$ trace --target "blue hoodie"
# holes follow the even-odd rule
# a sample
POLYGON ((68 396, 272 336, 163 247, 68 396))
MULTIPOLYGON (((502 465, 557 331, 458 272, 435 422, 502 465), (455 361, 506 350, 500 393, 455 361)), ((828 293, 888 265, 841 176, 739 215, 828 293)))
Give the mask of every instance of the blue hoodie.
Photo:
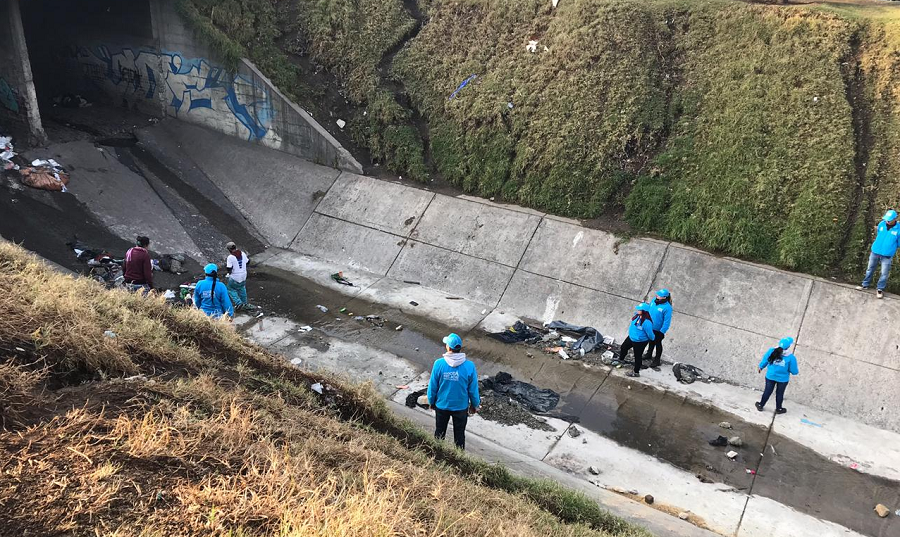
POLYGON ((212 293, 213 287, 213 277, 207 277, 198 283, 195 289, 193 298, 195 306, 202 310, 206 315, 217 318, 224 314, 234 317, 234 309, 226 287, 222 282, 216 280, 214 293, 212 293))
POLYGON ((629 334, 628 336, 632 342, 639 342, 652 341, 656 338, 653 332, 653 324, 652 320, 646 320, 640 325, 636 324, 641 321, 638 318, 637 320, 633 320, 629 326, 629 334))
POLYGON ((668 301, 662 304, 658 304, 654 302, 650 304, 650 313, 653 326, 653 329, 664 334, 667 332, 671 324, 672 316, 672 306, 668 301))
POLYGON ((877 226, 877 236, 872 246, 871 251, 876 254, 888 257, 893 257, 898 249, 898 245, 900 245, 900 222, 896 223, 893 227, 888 228, 886 223, 883 219, 877 226))
POLYGON ((759 369, 766 369, 766 378, 778 382, 789 382, 791 375, 799 375, 797 361, 794 355, 785 352, 780 359, 776 360, 771 364, 768 363, 768 358, 775 349, 771 347, 764 355, 759 365, 759 369))
POLYGON ((427 397, 430 405, 435 408, 447 411, 456 411, 467 410, 470 405, 477 408, 480 404, 477 373, 475 366, 472 362, 467 360, 465 354, 448 352, 434 363, 433 369, 427 391, 427 397))

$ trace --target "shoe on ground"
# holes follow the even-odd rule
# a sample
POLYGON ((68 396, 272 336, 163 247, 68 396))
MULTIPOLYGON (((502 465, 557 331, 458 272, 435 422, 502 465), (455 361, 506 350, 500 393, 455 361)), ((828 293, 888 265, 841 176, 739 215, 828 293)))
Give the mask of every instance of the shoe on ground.
POLYGON ((787 409, 785 408, 781 408, 776 410, 776 414, 783 414, 787 413, 787 409))
POLYGON ((661 371, 660 367, 658 366, 651 366, 651 367, 653 370, 658 372, 661 371))
POLYGON ((884 297, 884 292, 881 290, 877 290, 876 293, 876 298, 881 299, 884 297))
POLYGON ((868 290, 868 287, 865 287, 861 285, 857 285, 855 288, 856 290, 860 290, 860 291, 864 290, 868 290))
POLYGON ((764 406, 759 402, 755 402, 755 405, 758 411, 762 412, 764 410, 764 406))
POLYGON ((627 378, 628 377, 632 377, 633 378, 640 377, 640 373, 632 372, 634 371, 630 371, 626 373, 627 378))

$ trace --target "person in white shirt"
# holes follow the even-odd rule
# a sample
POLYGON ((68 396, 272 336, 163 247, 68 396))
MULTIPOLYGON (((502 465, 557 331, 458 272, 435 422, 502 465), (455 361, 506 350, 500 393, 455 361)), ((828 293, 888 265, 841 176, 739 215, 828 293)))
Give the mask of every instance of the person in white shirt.
POLYGON ((225 247, 229 252, 226 262, 227 278, 227 290, 236 311, 250 308, 247 297, 246 287, 247 271, 249 260, 248 256, 236 247, 235 242, 228 242, 225 247))

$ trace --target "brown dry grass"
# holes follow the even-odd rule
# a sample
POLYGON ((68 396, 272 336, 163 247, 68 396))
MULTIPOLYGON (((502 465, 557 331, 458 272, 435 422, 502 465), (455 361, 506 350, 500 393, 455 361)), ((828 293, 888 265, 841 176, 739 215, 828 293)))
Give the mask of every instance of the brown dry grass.
POLYGON ((549 484, 523 480, 433 442, 410 425, 391 416, 369 387, 343 386, 334 379, 304 374, 238 337, 227 325, 213 322, 194 311, 171 310, 161 302, 124 293, 103 291, 92 283, 52 273, 15 246, 0 244, 0 402, 3 417, 0 449, 0 535, 177 536, 181 535, 278 536, 394 536, 530 535, 557 536, 647 535, 604 512, 589 500, 549 484), (323 397, 308 389, 313 381, 327 384, 323 397), (117 338, 104 337, 105 330, 115 331, 117 338))

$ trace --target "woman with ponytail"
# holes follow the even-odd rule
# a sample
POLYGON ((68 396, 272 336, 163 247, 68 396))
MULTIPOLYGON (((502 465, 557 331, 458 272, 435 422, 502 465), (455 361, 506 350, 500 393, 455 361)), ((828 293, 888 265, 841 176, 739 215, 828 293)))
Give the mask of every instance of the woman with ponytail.
POLYGON ((644 303, 637 305, 629 327, 629 335, 622 344, 619 355, 619 360, 624 360, 628 350, 633 349, 634 355, 634 370, 625 374, 630 377, 639 377, 642 364, 643 355, 648 343, 654 340, 653 324, 650 313, 650 306, 644 303))
POLYGON ((761 400, 754 404, 759 411, 763 411, 767 402, 774 391, 776 395, 776 414, 783 414, 788 411, 782 405, 785 390, 790 380, 791 375, 799 375, 796 357, 792 354, 787 352, 794 342, 793 338, 788 337, 781 339, 778 346, 770 349, 765 353, 758 367, 760 373, 766 368, 766 385, 761 400))

